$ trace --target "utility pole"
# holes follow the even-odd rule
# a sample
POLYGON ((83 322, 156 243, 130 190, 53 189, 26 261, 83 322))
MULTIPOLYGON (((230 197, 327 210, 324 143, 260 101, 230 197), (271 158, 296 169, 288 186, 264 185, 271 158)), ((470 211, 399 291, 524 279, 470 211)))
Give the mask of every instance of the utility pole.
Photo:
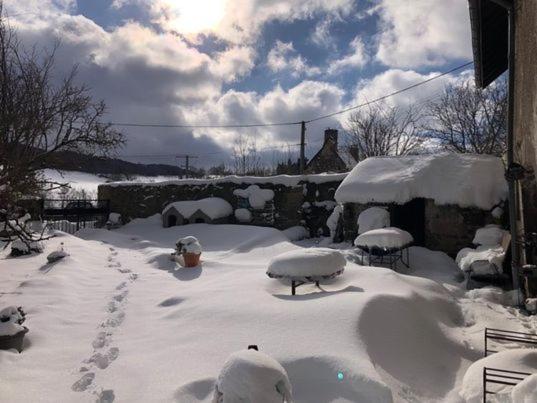
POLYGON ((304 121, 302 121, 301 124, 301 130, 300 151, 300 172, 301 176, 304 172, 305 166, 305 139, 306 125, 304 121))
POLYGON ((185 159, 185 168, 186 174, 182 176, 184 176, 188 177, 189 172, 190 168, 190 159, 198 158, 198 156, 196 155, 184 154, 180 154, 182 155, 176 155, 176 158, 180 158, 185 159))

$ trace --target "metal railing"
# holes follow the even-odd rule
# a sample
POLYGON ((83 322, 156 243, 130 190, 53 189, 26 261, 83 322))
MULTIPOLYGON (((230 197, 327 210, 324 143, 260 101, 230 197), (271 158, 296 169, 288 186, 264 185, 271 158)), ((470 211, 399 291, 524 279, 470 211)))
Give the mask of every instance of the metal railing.
POLYGON ((496 390, 491 390, 492 385, 515 386, 526 378, 532 374, 524 372, 515 371, 492 368, 488 367, 483 367, 483 403, 487 403, 487 396, 496 394, 500 391, 496 390))
POLYGON ((490 328, 485 328, 484 339, 484 350, 485 358, 490 353, 495 353, 499 351, 495 350, 491 350, 489 347, 489 343, 492 341, 503 342, 509 342, 520 343, 537 347, 537 335, 535 334, 506 330, 490 328))

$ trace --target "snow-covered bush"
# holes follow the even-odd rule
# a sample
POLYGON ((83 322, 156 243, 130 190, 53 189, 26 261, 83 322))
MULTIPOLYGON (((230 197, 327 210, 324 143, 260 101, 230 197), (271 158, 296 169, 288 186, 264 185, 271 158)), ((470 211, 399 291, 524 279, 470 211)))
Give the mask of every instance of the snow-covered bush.
POLYGON ((0 336, 12 336, 24 330, 22 324, 25 320, 25 313, 21 307, 9 306, 0 311, 0 336))
POLYGON ((192 236, 188 236, 179 239, 176 243, 176 250, 178 254, 190 253, 197 254, 201 254, 202 250, 201 244, 199 243, 198 239, 192 236))
POLYGON ((246 223, 251 222, 252 218, 252 214, 248 209, 244 208, 239 208, 235 210, 235 217, 238 221, 242 223, 246 223))
POLYGON ((236 196, 248 199, 250 206, 255 209, 263 209, 266 203, 274 198, 274 191, 270 189, 262 189, 257 185, 251 185, 245 189, 235 189, 233 193, 236 196))
POLYGON ((261 352, 252 349, 237 352, 231 355, 225 363, 216 382, 213 403, 237 403, 241 402, 270 403, 290 403, 292 398, 291 384, 284 368, 273 358, 261 352))
POLYGON ((11 244, 11 249, 10 256, 15 257, 32 254, 32 252, 40 253, 44 250, 42 242, 37 241, 33 241, 26 243, 19 239, 15 239, 11 244))

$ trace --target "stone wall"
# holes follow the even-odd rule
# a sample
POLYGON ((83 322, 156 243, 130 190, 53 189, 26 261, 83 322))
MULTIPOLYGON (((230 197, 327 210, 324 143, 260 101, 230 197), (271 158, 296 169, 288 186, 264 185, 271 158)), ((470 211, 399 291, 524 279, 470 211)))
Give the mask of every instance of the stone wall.
POLYGON ((336 174, 333 180, 316 182, 305 180, 287 181, 292 183, 277 183, 269 178, 254 182, 250 179, 247 183, 241 183, 236 178, 232 181, 189 180, 184 183, 176 182, 160 184, 156 183, 148 184, 108 184, 100 185, 98 189, 98 196, 100 200, 110 199, 111 211, 121 214, 123 221, 127 222, 135 218, 144 218, 162 212, 165 206, 172 202, 187 200, 197 200, 208 197, 221 197, 230 203, 234 209, 238 208, 237 204, 239 200, 232 192, 236 189, 243 189, 255 183, 262 188, 273 190, 275 195, 272 201, 266 204, 265 209, 259 210, 251 209, 253 219, 250 224, 255 225, 273 226, 280 229, 285 229, 293 226, 306 224, 302 205, 307 201, 311 203, 329 200, 333 202, 335 191, 345 176, 336 174))
MULTIPOLYGON (((440 250, 454 257, 459 250, 465 247, 471 246, 473 238, 477 229, 493 222, 493 218, 489 211, 482 210, 477 208, 464 208, 453 205, 436 205, 433 200, 427 199, 425 202, 424 246, 432 250, 440 250)), ((358 230, 357 225, 357 220, 360 213, 366 209, 373 206, 386 206, 386 204, 380 204, 376 203, 368 204, 363 204, 347 203, 344 207, 343 215, 344 235, 346 240, 353 241, 357 235, 358 230)), ((390 211, 395 205, 387 205, 390 211)))

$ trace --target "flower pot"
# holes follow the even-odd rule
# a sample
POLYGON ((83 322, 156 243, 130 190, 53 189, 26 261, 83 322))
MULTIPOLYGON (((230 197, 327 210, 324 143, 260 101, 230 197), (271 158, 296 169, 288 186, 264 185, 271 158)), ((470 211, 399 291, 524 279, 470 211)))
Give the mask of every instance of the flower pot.
POLYGON ((23 341, 25 334, 30 330, 24 326, 24 329, 13 335, 0 336, 0 349, 5 350, 12 349, 16 349, 21 354, 23 347, 23 341))
POLYGON ((201 254, 191 253, 186 252, 188 253, 183 253, 184 263, 185 261, 185 267, 195 267, 199 265, 200 258, 201 254))

